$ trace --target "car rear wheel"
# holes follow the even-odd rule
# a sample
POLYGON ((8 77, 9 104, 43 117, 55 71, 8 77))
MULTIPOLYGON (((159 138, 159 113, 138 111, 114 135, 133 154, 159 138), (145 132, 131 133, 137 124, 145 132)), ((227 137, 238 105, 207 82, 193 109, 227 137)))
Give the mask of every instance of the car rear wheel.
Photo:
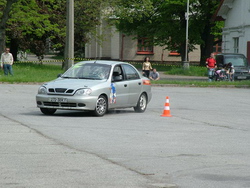
POLYGON ((98 98, 98 99, 96 103, 96 107, 94 111, 94 115, 97 116, 103 116, 107 111, 108 106, 106 97, 102 95, 98 98))
POLYGON ((41 112, 46 115, 53 115, 56 111, 56 109, 44 108, 40 108, 41 112))
POLYGON ((139 98, 137 104, 136 108, 135 106, 134 109, 136 112, 140 112, 140 113, 145 111, 147 107, 147 97, 145 93, 142 93, 139 98))

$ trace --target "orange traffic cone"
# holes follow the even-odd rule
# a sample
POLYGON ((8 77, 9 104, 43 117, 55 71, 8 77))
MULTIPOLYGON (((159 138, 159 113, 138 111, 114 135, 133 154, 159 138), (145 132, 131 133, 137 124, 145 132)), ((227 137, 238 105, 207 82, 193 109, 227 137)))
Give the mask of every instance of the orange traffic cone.
POLYGON ((162 115, 160 116, 167 117, 172 117, 172 115, 170 113, 169 99, 169 97, 166 97, 166 100, 164 110, 162 115))

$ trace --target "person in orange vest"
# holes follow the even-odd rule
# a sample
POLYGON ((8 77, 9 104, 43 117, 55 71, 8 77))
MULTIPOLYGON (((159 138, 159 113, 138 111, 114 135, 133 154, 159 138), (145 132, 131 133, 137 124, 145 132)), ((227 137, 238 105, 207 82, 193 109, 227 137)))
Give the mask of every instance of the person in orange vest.
POLYGON ((208 81, 209 81, 211 82, 213 78, 215 69, 217 67, 216 63, 216 59, 215 58, 214 53, 211 53, 209 58, 206 59, 206 66, 208 70, 208 81))

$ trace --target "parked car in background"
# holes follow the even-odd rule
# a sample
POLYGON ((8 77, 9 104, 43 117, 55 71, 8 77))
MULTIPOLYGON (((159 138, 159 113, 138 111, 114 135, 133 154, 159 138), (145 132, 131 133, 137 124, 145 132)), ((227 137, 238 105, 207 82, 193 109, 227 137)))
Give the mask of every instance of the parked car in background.
POLYGON ((216 57, 217 66, 220 65, 224 66, 229 63, 231 62, 233 66, 235 71, 234 75, 234 79, 239 80, 243 80, 250 79, 250 67, 245 56, 243 54, 229 53, 219 53, 221 54, 217 54, 216 57))
POLYGON ((83 61, 76 64, 58 78, 50 82, 44 84, 38 89, 38 93, 36 96, 37 107, 40 108, 41 112, 47 115, 53 115, 58 109, 65 110, 73 110, 92 111, 97 116, 103 116, 109 109, 122 108, 129 108, 133 107, 136 112, 144 112, 151 99, 151 84, 149 79, 142 76, 138 70, 132 65, 128 63, 116 61, 105 61, 99 60, 97 61, 83 61))

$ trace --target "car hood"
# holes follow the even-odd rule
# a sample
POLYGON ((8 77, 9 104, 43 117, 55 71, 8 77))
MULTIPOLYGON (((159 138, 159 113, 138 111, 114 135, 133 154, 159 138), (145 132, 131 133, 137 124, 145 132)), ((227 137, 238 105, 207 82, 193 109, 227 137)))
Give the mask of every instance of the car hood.
POLYGON ((73 89, 86 88, 92 88, 94 86, 98 85, 102 83, 107 82, 107 80, 96 80, 78 79, 69 79, 59 78, 55 80, 44 84, 45 87, 50 88, 69 88, 73 89))

